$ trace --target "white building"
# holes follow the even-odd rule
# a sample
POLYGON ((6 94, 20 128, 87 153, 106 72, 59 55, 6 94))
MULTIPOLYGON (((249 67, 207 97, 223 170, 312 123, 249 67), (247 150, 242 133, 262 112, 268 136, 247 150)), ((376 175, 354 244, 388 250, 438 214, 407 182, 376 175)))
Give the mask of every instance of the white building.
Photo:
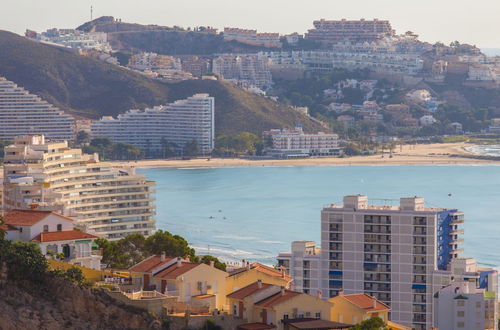
POLYGON ((37 96, 30 93, 12 82, 0 76, 0 140, 7 140, 12 141, 17 136, 32 134, 44 134, 48 139, 55 140, 71 140, 74 138, 75 124, 74 118, 48 103, 37 96))
POLYGON ((271 73, 269 67, 269 59, 265 57, 261 57, 253 54, 242 55, 228 54, 224 54, 213 59, 212 72, 226 80, 232 80, 239 84, 250 86, 255 86, 261 89, 268 89, 273 85, 271 73))
MULTIPOLYGON (((463 242, 459 237, 464 231, 457 228, 463 221, 463 214, 455 209, 428 208, 424 206, 424 199, 416 197, 400 198, 400 206, 386 205, 368 205, 368 197, 360 195, 344 196, 342 205, 333 204, 324 208, 321 213, 321 226, 320 289, 324 298, 337 296, 342 289, 345 294, 366 293, 391 306, 391 320, 416 329, 429 329, 433 323, 432 312, 433 294, 451 282, 451 263, 460 253, 459 245, 463 242)), ((301 268, 291 269, 300 265, 290 263, 290 274, 300 272, 301 268)))
POLYGON ((85 50, 95 50, 105 52, 109 52, 113 50, 107 40, 107 33, 103 32, 88 32, 72 29, 58 29, 54 28, 35 35, 35 39, 48 43, 51 43, 71 48, 85 50))
POLYGON ((285 129, 271 129, 273 130, 263 132, 264 139, 268 145, 266 148, 268 153, 278 156, 286 158, 315 156, 338 155, 340 151, 338 144, 338 134, 320 132, 317 134, 305 134, 303 131, 301 126, 297 126, 296 128, 291 130, 285 129))
POLYGON ((426 126, 431 125, 437 122, 437 120, 431 115, 423 115, 419 120, 419 121, 422 126, 426 126))
POLYGON ((92 137, 107 137, 116 142, 128 143, 141 148, 146 151, 158 153, 165 147, 164 142, 171 143, 173 148, 180 153, 185 145, 193 140, 197 142, 201 154, 208 154, 214 149, 214 127, 215 113, 214 98, 206 94, 197 94, 191 97, 167 105, 147 108, 143 111, 135 110, 130 110, 124 114, 120 114, 116 119, 112 117, 104 117, 100 120, 92 123, 92 137))
POLYGON ((136 174, 134 168, 114 168, 108 162, 100 162, 97 154, 91 155, 82 153, 81 149, 69 148, 67 142, 46 142, 42 136, 16 137, 15 144, 5 147, 5 154, 3 170, 4 183, 3 190, 4 208, 6 212, 17 209, 33 209, 54 211, 73 218, 80 227, 92 230, 110 240, 118 239, 133 233, 148 235, 155 229, 153 188, 154 182, 146 180, 144 176, 136 174))
POLYGON ((12 241, 35 242, 40 248, 42 254, 48 258, 55 254, 63 253, 65 262, 94 269, 100 269, 100 263, 102 256, 97 253, 92 251, 92 245, 97 236, 86 233, 80 230, 75 230, 75 226, 73 220, 56 213, 49 211, 27 210, 12 210, 6 214, 4 218, 6 235, 5 239, 12 241))
POLYGON ((440 329, 485 329, 494 330, 498 329, 498 272, 490 268, 479 268, 473 258, 460 258, 452 261, 451 269, 455 279, 451 284, 441 289, 433 295, 434 305, 434 320, 433 325, 440 329))
POLYGON ((317 293, 320 289, 320 263, 321 249, 317 247, 315 242, 311 241, 294 241, 291 245, 291 251, 280 253, 278 257, 278 266, 284 268, 285 272, 293 278, 293 286, 294 290, 317 296, 317 293))
POLYGON ((431 101, 432 97, 429 91, 424 89, 419 89, 421 90, 414 90, 408 93, 407 92, 407 97, 416 102, 424 102, 431 101))
POLYGON ((279 33, 257 33, 257 30, 251 30, 236 28, 224 27, 223 37, 225 41, 231 41, 233 40, 242 43, 255 46, 268 47, 281 47, 281 45, 279 33))

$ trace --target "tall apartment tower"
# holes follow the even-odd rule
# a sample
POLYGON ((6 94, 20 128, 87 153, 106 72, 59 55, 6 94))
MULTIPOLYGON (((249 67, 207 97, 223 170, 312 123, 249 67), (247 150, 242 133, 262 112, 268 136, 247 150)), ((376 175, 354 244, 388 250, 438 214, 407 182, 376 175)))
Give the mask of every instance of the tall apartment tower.
POLYGON ((4 170, 4 212, 14 209, 34 209, 55 211, 76 218, 78 225, 92 230, 110 240, 118 239, 133 233, 148 235, 155 229, 153 194, 154 182, 147 181, 143 175, 137 175, 133 168, 115 169, 107 162, 100 162, 97 155, 83 154, 81 149, 68 148, 68 142, 46 142, 43 136, 28 136, 17 138, 14 145, 5 147, 4 170))
POLYGON ((322 243, 321 262, 321 288, 324 297, 337 296, 342 289, 345 294, 366 293, 373 296, 391 306, 391 320, 418 329, 429 329, 432 324, 432 312, 433 294, 451 282, 450 262, 460 253, 459 244, 463 242, 458 236, 463 233, 457 226, 465 221, 463 214, 454 209, 425 208, 423 197, 400 198, 400 206, 381 205, 369 205, 367 195, 344 196, 343 205, 331 205, 324 208, 321 213, 321 239, 322 243))
POLYGON ((37 96, 16 85, 16 84, 0 76, 0 140, 12 141, 18 136, 32 134, 44 134, 48 139, 55 140, 72 140, 74 137, 75 123, 74 118, 48 103, 37 96))
POLYGON ((168 105, 145 109, 144 111, 132 110, 120 115, 116 119, 112 117, 104 117, 100 120, 93 123, 91 128, 93 137, 107 137, 116 142, 128 143, 141 148, 146 151, 159 153, 165 146, 162 140, 174 144, 180 153, 185 144, 193 140, 197 141, 199 149, 202 154, 208 154, 214 149, 215 111, 214 98, 206 94, 197 94, 186 99, 177 101, 168 105))

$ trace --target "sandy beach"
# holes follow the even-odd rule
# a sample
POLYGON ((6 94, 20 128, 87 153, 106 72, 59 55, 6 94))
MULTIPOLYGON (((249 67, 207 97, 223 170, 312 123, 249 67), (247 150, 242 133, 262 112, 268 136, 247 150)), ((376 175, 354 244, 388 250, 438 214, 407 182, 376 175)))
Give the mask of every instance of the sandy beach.
POLYGON ((117 166, 133 166, 139 168, 151 168, 160 167, 183 168, 222 167, 249 166, 338 166, 371 165, 421 165, 444 164, 500 164, 500 162, 494 161, 460 157, 460 156, 473 154, 464 149, 467 143, 437 143, 435 144, 407 145, 399 146, 394 150, 392 159, 387 152, 382 158, 381 154, 369 156, 357 156, 341 158, 332 157, 282 160, 253 160, 234 158, 200 158, 188 160, 150 160, 128 161, 126 162, 116 161, 112 163, 117 166))

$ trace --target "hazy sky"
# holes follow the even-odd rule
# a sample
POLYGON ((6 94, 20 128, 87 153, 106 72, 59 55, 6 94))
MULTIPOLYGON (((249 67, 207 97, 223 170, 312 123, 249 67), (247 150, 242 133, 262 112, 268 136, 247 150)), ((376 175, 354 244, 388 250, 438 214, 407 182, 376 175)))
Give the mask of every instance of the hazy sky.
POLYGON ((221 28, 228 26, 257 29, 262 31, 286 33, 295 32, 303 33, 312 27, 312 21, 319 18, 332 19, 349 19, 370 18, 388 19, 399 34, 409 30, 419 34, 422 40, 431 42, 440 41, 447 43, 454 40, 475 44, 480 47, 500 48, 500 0, 324 0, 129 0, 0 0, 0 29, 22 34, 27 27, 40 32, 52 27, 65 28, 73 28, 90 19, 90 6, 94 6, 94 18, 104 15, 113 16, 127 22, 147 24, 190 26, 207 25, 221 28))

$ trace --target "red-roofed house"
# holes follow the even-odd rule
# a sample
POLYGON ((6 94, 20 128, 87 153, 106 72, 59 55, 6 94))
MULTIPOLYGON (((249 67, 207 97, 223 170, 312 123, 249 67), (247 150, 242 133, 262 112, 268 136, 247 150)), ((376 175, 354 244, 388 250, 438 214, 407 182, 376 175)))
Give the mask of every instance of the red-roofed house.
POLYGON ((252 325, 258 324, 275 326, 279 330, 286 329, 283 320, 303 318, 305 317, 310 318, 328 320, 330 319, 330 310, 331 304, 327 301, 321 299, 304 293, 288 290, 281 287, 258 281, 247 286, 232 293, 227 296, 230 307, 231 314, 245 319, 252 325))
POLYGON ((364 293, 357 294, 342 294, 328 300, 332 303, 331 311, 332 321, 343 322, 355 324, 369 318, 377 316, 381 318, 385 321, 388 321, 388 316, 390 309, 390 307, 382 302, 371 296, 364 293))
POLYGON ((77 230, 76 230, 72 219, 50 211, 28 210, 12 210, 4 216, 6 235, 5 239, 13 241, 36 242, 39 246, 42 253, 48 257, 53 254, 64 253, 64 261, 74 264, 94 269, 100 269, 101 256, 92 253, 92 245, 97 236, 77 230))
POLYGON ((258 281, 259 280, 264 283, 268 283, 280 287, 290 288, 292 278, 282 270, 278 270, 268 266, 258 263, 251 263, 244 262, 244 267, 234 269, 230 271, 227 280, 226 293, 229 294, 233 292, 258 281))
POLYGON ((140 284, 144 290, 155 290, 165 295, 178 297, 177 301, 188 304, 209 307, 209 310, 218 309, 223 310, 226 304, 225 289, 227 273, 214 267, 213 263, 209 265, 202 263, 194 263, 181 258, 169 258, 162 254, 161 256, 152 256, 135 265, 129 269, 132 273, 134 283, 140 284))

